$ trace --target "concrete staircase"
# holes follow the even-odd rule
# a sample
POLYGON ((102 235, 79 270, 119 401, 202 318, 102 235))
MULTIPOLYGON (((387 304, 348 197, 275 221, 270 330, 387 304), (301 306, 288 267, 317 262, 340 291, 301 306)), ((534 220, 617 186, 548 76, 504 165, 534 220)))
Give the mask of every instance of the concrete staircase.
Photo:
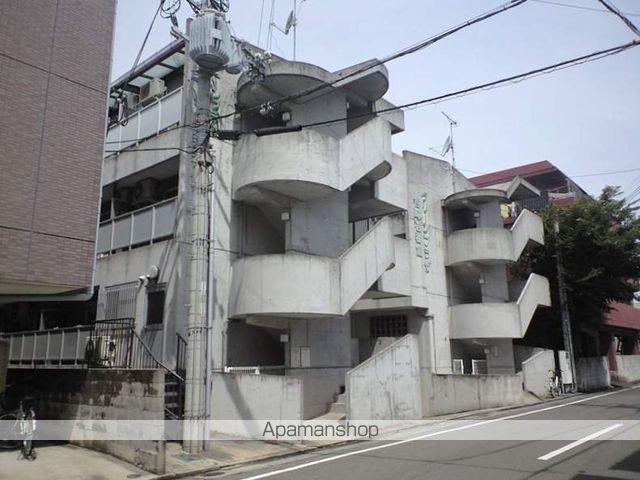
POLYGON ((341 393, 336 396, 335 401, 329 405, 329 410, 327 413, 316 418, 313 420, 332 420, 330 421, 345 420, 346 418, 346 402, 345 393, 341 393))
POLYGON ((178 380, 172 373, 166 372, 165 375, 165 420, 174 420, 181 419, 183 415, 184 397, 184 383, 178 380))

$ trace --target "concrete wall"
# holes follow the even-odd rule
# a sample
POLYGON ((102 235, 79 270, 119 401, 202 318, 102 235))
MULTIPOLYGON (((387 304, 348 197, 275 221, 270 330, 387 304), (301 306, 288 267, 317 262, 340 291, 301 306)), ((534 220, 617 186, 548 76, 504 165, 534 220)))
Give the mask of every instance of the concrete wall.
POLYGON ((586 357, 576 359, 576 364, 577 386, 578 390, 582 392, 588 392, 600 390, 610 387, 610 380, 609 365, 607 357, 586 357))
POLYGON ((524 385, 524 389, 534 394, 539 398, 545 398, 548 394, 548 387, 550 375, 550 370, 555 370, 554 351, 545 349, 534 354, 530 357, 522 362, 522 372, 524 385))
POLYGON ((215 373, 213 377, 212 420, 303 420, 303 391, 302 380, 287 376, 240 374, 227 374, 215 373))
POLYGON ((520 375, 434 375, 427 373, 422 376, 423 384, 423 410, 425 416, 431 416, 482 409, 518 405, 523 402, 522 380, 520 375))
MULTIPOLYGON (((9 380, 18 383, 32 393, 37 403, 36 410, 40 419, 59 420, 89 419, 102 420, 151 420, 156 421, 164 419, 164 374, 162 370, 72 369, 50 369, 36 370, 10 369, 9 380)), ((165 473, 165 448, 164 441, 99 441, 74 441, 80 446, 105 452, 154 473, 165 473)))
POLYGON ((422 408, 418 336, 410 334, 392 344, 347 373, 347 406, 348 418, 354 420, 365 420, 374 419, 379 420, 418 419, 422 418, 422 408))
POLYGON ((616 378, 625 382, 636 382, 640 381, 640 355, 617 355, 616 357, 617 367, 616 378))

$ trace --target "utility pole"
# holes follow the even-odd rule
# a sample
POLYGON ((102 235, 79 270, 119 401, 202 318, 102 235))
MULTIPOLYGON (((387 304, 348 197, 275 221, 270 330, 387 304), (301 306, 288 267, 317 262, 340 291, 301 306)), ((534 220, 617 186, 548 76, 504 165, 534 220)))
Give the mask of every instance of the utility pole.
POLYGON ((182 133, 183 159, 187 164, 185 170, 190 173, 189 191, 186 196, 187 212, 190 216, 190 247, 188 267, 189 302, 188 306, 184 426, 183 431, 183 449, 189 453, 198 453, 204 449, 206 434, 206 421, 210 411, 210 374, 212 317, 213 293, 210 268, 213 264, 214 201, 212 197, 214 170, 213 156, 210 150, 210 137, 217 113, 210 110, 216 87, 215 72, 226 70, 230 73, 240 73, 242 59, 237 45, 233 42, 224 14, 228 8, 228 3, 222 0, 214 1, 210 0, 202 3, 198 16, 189 22, 186 40, 188 53, 185 57, 186 81, 183 103, 184 107, 184 128, 182 133))
POLYGON ((556 218, 554 226, 556 245, 557 276, 559 292, 564 347, 569 356, 572 378, 571 389, 575 392, 576 382, 576 376, 575 361, 571 325, 566 292, 566 287, 564 279, 564 270, 562 260, 562 254, 559 239, 559 234, 560 230, 558 221, 556 218))

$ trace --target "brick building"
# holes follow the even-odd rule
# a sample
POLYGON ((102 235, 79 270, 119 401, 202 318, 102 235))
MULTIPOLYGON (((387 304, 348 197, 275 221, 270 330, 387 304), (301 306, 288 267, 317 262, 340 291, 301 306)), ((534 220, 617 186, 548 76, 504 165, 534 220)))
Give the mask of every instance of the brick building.
POLYGON ((15 318, 16 309, 26 313, 28 305, 16 301, 43 300, 42 296, 62 295, 87 291, 92 285, 95 254, 96 221, 98 214, 102 157, 115 9, 115 0, 3 0, 0 4, 0 181, 0 325, 10 315, 15 318))

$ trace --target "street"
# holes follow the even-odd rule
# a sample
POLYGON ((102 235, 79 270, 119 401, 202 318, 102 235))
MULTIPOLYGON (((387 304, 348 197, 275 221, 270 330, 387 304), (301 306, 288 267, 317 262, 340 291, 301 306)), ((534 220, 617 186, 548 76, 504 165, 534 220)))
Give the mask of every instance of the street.
POLYGON ((268 467, 257 465, 241 474, 231 473, 224 477, 240 480, 257 480, 265 478, 290 479, 325 479, 348 478, 352 480, 416 479, 420 478, 439 479, 562 479, 579 480, 640 479, 640 441, 634 440, 608 441, 625 432, 620 422, 640 420, 640 387, 554 402, 547 404, 476 416, 473 426, 464 430, 488 429, 513 419, 556 421, 601 420, 602 427, 593 428, 591 434, 577 441, 539 440, 479 441, 438 441, 438 432, 454 431, 445 424, 430 428, 430 433, 416 433, 423 439, 385 442, 360 443, 354 446, 326 449, 318 453, 270 463, 268 467))

